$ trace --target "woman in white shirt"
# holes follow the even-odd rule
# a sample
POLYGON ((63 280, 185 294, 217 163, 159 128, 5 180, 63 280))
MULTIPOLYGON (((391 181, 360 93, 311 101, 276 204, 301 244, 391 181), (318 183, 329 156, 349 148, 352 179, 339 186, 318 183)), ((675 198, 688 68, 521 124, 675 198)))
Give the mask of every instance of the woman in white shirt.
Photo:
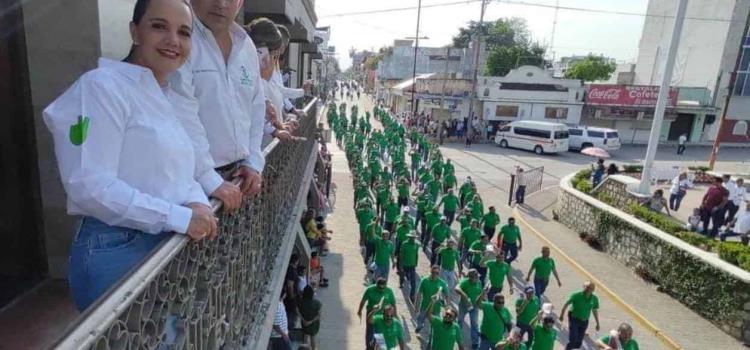
POLYGON ((214 236, 217 231, 217 219, 213 216, 208 200, 201 187, 195 180, 195 157, 191 141, 174 113, 174 103, 179 103, 166 81, 167 75, 176 71, 190 54, 192 17, 188 3, 183 0, 137 0, 130 28, 133 44, 130 54, 123 62, 100 58, 98 68, 86 73, 44 111, 44 119, 53 136, 62 182, 67 195, 68 214, 83 216, 71 247, 69 273, 69 282, 74 301, 80 310, 84 310, 174 232, 187 235, 196 240, 214 236))

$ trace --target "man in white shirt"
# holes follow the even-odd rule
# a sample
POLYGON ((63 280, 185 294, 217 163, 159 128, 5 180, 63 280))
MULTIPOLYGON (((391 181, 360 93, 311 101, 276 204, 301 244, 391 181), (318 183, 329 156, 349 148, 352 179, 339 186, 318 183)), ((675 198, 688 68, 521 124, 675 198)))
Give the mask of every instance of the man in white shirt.
POLYGON ((732 180, 730 175, 723 175, 723 185, 729 193, 728 200, 726 207, 726 212, 727 216, 725 222, 729 222, 733 220, 741 205, 744 200, 745 190, 743 185, 744 183, 741 179, 736 181, 732 180), (743 186, 742 190, 738 189, 743 186))
POLYGON ((197 179, 206 193, 223 200, 226 208, 231 210, 240 207, 242 194, 255 196, 260 192, 262 179, 261 175, 265 162, 261 148, 265 120, 274 118, 276 112, 271 104, 266 100, 261 81, 258 55, 255 47, 243 29, 234 21, 245 0, 191 0, 196 19, 194 23, 191 56, 178 72, 170 77, 170 82, 178 93, 192 100, 195 103, 185 103, 178 114, 182 116, 184 127, 192 139, 199 166, 217 168, 214 172, 197 179), (241 188, 223 180, 218 171, 233 171, 232 175, 242 178, 241 188))
POLYGON ((678 155, 682 155, 684 152, 686 147, 685 144, 687 140, 687 138, 686 134, 683 134, 678 137, 678 144, 677 153, 678 155))
POLYGON ((733 237, 740 236, 743 244, 748 244, 750 241, 750 202, 746 202, 744 210, 740 210, 732 221, 728 223, 726 231, 720 234, 720 240, 725 241, 727 237, 733 237))

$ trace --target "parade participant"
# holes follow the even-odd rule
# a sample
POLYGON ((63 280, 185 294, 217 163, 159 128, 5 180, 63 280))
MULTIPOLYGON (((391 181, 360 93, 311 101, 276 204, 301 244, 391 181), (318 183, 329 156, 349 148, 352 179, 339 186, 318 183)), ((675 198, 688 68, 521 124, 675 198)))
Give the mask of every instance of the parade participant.
MULTIPOLYGON (((375 284, 369 286, 365 291, 361 299, 358 309, 357 315, 360 319, 362 316, 362 310, 366 303, 366 316, 369 315, 374 308, 379 305, 383 307, 390 304, 393 308, 394 314, 397 314, 394 292, 387 286, 387 282, 385 279, 379 278, 375 284)), ((365 344, 372 344, 373 334, 372 325, 368 322, 366 326, 366 333, 365 344)))
POLYGON ((515 224, 515 218, 510 217, 507 224, 501 227, 497 240, 497 245, 503 252, 506 258, 506 262, 510 264, 518 258, 518 252, 522 250, 522 246, 523 244, 520 232, 520 228, 515 224))
MULTIPOLYGON (((400 321, 395 316, 395 309, 390 305, 381 306, 380 304, 368 313, 368 323, 373 329, 373 334, 382 334, 385 341, 385 349, 389 350, 398 348, 401 349, 406 349, 404 343, 403 326, 400 321), (382 314, 376 314, 382 309, 383 310, 382 314)), ((374 348, 373 344, 368 344, 368 347, 374 348)))
POLYGON ((480 339, 479 350, 490 350, 494 349, 496 344, 502 340, 505 333, 511 330, 513 326, 512 319, 509 311, 505 306, 505 297, 501 294, 497 294, 493 297, 491 302, 486 301, 488 288, 485 288, 480 297, 481 302, 479 304, 483 315, 480 327, 480 339))
POLYGON ((491 241, 494 236, 497 225, 500 223, 500 218, 496 211, 495 206, 490 206, 488 212, 482 217, 480 221, 483 225, 483 232, 491 241))
POLYGON ((569 326, 569 341, 566 346, 566 350, 577 349, 581 347, 588 327, 590 315, 593 313, 596 323, 595 331, 599 332, 600 328, 599 317, 598 313, 599 305, 598 297, 594 294, 595 286, 591 281, 586 281, 583 286, 583 291, 572 293, 564 305, 560 314, 559 320, 563 323, 563 318, 568 307, 571 306, 570 312, 568 312, 569 326))
POLYGON ((516 325, 521 331, 521 337, 522 339, 524 334, 527 334, 527 340, 526 345, 530 347, 534 339, 534 331, 532 327, 532 321, 541 309, 541 301, 536 297, 534 287, 530 286, 527 286, 516 302, 516 312, 517 318, 516 325))
POLYGON ((556 269, 555 262, 550 256, 550 247, 544 246, 541 251, 541 256, 534 259, 528 272, 525 281, 530 282, 531 273, 535 271, 534 279, 533 283, 535 288, 537 298, 541 301, 545 291, 549 283, 550 274, 554 275, 557 281, 558 287, 561 287, 561 283, 556 269))
POLYGON ((409 296, 410 300, 414 300, 417 289, 417 278, 416 269, 418 262, 420 245, 416 240, 416 234, 408 233, 406 241, 401 244, 399 251, 399 264, 401 272, 399 275, 399 283, 400 287, 403 287, 404 279, 408 279, 410 284, 409 296))
MULTIPOLYGON (((443 314, 443 317, 431 316, 431 329, 432 329, 430 341, 431 345, 431 350, 452 350, 458 347, 458 350, 464 350, 463 341, 463 335, 460 326, 456 321, 456 312, 454 309, 447 307, 443 314)), ((439 296, 435 295, 429 305, 426 313, 432 315, 433 306, 437 303, 439 296)))
POLYGON ((440 269, 437 265, 431 267, 429 276, 423 277, 419 284, 417 296, 413 301, 415 308, 418 307, 419 312, 418 312, 415 332, 420 333, 424 325, 425 320, 440 314, 440 309, 443 304, 442 299, 432 306, 431 314, 427 311, 434 296, 439 296, 444 298, 448 298, 448 286, 444 280, 439 277, 440 269))
POLYGON ((491 299, 497 294, 502 293, 503 283, 507 280, 509 294, 513 293, 512 283, 511 268, 509 264, 504 261, 504 255, 502 251, 498 251, 495 255, 495 259, 487 261, 489 258, 483 259, 482 264, 489 271, 490 287, 488 293, 488 298, 491 299))
POLYGON ((478 312, 478 303, 483 290, 482 283, 479 279, 479 273, 474 269, 469 269, 467 276, 461 280, 454 290, 460 296, 459 309, 459 317, 457 320, 462 329, 465 316, 469 315, 470 330, 471 338, 472 348, 478 347, 479 343, 478 312))

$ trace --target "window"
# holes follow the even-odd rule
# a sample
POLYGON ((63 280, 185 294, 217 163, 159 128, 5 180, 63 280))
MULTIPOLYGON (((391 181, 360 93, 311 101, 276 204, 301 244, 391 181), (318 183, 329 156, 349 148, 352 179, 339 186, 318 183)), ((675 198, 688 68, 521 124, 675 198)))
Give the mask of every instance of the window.
POLYGON ((740 65, 738 69, 734 89, 734 95, 743 96, 750 96, 750 29, 746 35, 742 48, 741 53, 740 65))
POLYGON ((515 127, 514 130, 515 134, 525 136, 526 136, 549 139, 551 138, 551 132, 548 130, 542 130, 527 128, 519 127, 515 127))
POLYGON ((590 130, 587 132, 589 137, 602 138, 604 138, 604 132, 598 131, 592 131, 590 130))
POLYGON ((496 114, 494 114, 498 117, 517 117, 519 108, 516 106, 500 105, 496 106, 496 114))
POLYGON ((563 119, 567 118, 568 108, 547 107, 546 109, 545 107, 545 118, 548 119, 563 119))
POLYGON ((569 134, 568 131, 555 131, 554 136, 555 139, 567 139, 569 138, 569 134))
POLYGON ((613 138, 617 138, 619 137, 618 132, 607 132, 606 135, 606 137, 611 139, 613 138))
POLYGON ((485 88, 484 91, 484 97, 488 97, 490 92, 490 89, 489 88, 485 88))
POLYGON ((746 121, 739 121, 737 122, 736 122, 733 128, 732 134, 735 135, 739 135, 743 136, 747 134, 748 130, 748 126, 746 121))
POLYGON ((500 127, 498 131, 499 132, 509 132, 511 128, 510 126, 506 125, 501 127, 500 127))
POLYGON ((582 136, 583 134, 583 130, 579 129, 569 129, 569 135, 578 136, 582 136))

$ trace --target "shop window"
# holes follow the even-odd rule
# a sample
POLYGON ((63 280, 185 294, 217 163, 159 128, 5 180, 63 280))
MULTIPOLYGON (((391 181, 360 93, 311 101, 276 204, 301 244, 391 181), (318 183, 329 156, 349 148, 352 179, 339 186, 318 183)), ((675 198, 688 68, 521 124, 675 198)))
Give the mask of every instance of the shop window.
POLYGON ((566 119, 567 117, 568 112, 568 108, 560 108, 548 107, 546 108, 545 109, 545 118, 548 119, 566 119))
POLYGON ((519 107, 517 106, 499 105, 497 106, 496 107, 496 111, 495 115, 498 117, 517 117, 518 115, 519 107))
POLYGON ((483 93, 484 97, 488 97, 490 92, 490 89, 489 88, 485 88, 483 93))
POLYGON ((748 130, 748 126, 746 121, 739 121, 737 122, 736 122, 733 128, 732 134, 735 135, 739 135, 743 136, 747 134, 748 130))

